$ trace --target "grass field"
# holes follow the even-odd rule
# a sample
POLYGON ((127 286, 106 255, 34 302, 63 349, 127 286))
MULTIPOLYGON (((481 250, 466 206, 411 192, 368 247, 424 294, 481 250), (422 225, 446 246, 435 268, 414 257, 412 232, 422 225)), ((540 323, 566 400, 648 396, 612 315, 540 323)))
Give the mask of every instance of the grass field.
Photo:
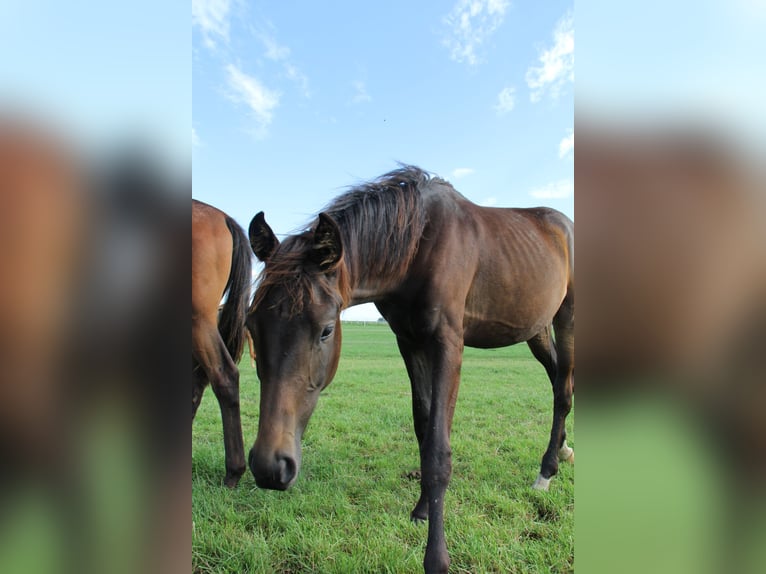
MULTIPOLYGON (((220 412, 211 390, 206 392, 193 426, 193 567, 195 573, 421 573, 428 526, 410 523, 409 515, 419 495, 419 483, 406 475, 420 465, 412 423, 409 382, 393 336, 385 324, 344 324, 342 360, 334 381, 323 393, 303 439, 303 467, 295 485, 285 493, 258 489, 249 470, 234 491, 223 487, 224 462, 220 412)), ((543 369, 534 359, 525 344, 498 350, 465 349, 461 385, 452 432, 453 476, 445 501, 445 530, 454 573, 572 572, 574 557, 574 466, 562 464, 547 493, 531 490, 550 431, 552 393, 543 369)), ((241 407, 246 454, 257 433, 259 382, 246 354, 241 364, 241 407)), ((574 410, 568 419, 569 444, 574 446, 574 410)))

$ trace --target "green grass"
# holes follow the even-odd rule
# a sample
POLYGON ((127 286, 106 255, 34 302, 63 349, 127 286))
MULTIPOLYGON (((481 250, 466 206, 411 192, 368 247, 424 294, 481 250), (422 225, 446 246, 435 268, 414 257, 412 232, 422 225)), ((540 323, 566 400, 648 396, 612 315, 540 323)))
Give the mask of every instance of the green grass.
MULTIPOLYGON (((386 324, 345 324, 343 332, 343 349, 339 370, 333 383, 324 391, 304 437, 301 475, 288 492, 258 490, 248 470, 235 491, 223 488, 224 461, 220 414, 212 391, 207 391, 193 426, 193 565, 195 573, 249 572, 254 573, 421 573, 428 526, 410 523, 409 514, 419 495, 419 482, 406 477, 419 464, 412 422, 409 383, 393 337, 386 324)), ((536 476, 550 430, 552 395, 545 373, 524 345, 498 350, 466 349, 459 397, 452 431, 453 477, 445 499, 445 530, 454 573, 572 572, 573 559, 574 466, 563 463, 548 492, 533 491, 530 486, 536 476)), ((246 453, 257 433, 258 380, 246 354, 241 364, 241 406, 246 453)), ((574 446, 573 412, 568 419, 569 443, 574 446)))

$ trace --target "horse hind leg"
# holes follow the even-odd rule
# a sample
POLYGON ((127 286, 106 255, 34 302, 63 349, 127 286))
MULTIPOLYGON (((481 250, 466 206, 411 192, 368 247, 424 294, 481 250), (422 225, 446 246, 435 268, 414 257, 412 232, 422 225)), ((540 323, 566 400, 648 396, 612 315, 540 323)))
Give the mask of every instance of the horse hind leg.
MULTIPOLYGON (((555 385, 557 369, 556 347, 553 340, 551 326, 547 326, 546 328, 531 339, 527 341, 529 347, 533 355, 544 367, 549 378, 552 387, 555 391, 555 385)), ((566 429, 564 428, 562 432, 562 438, 559 447, 559 461, 574 462, 574 451, 566 444, 566 429)))
POLYGON ((219 376, 211 381, 211 385, 218 400, 222 416, 226 467, 226 475, 223 483, 230 488, 235 488, 246 469, 243 438, 241 427, 241 421, 239 397, 239 372, 227 352, 224 356, 224 363, 220 371, 219 376))
MULTIPOLYGON (((553 418, 549 445, 542 459, 540 473, 533 484, 534 489, 547 490, 552 476, 558 472, 558 460, 574 462, 574 451, 566 443, 565 420, 571 409, 573 389, 574 351, 574 320, 573 299, 568 295, 554 318, 553 322, 556 332, 555 358, 556 368, 552 382, 554 399, 553 418)), ((529 346, 534 350, 533 343, 529 346)))
POLYGON ((201 402, 202 397, 207 384, 207 378, 204 371, 199 363, 193 360, 192 373, 192 421, 194 420, 197 411, 201 402))
POLYGON ((224 441, 226 473, 224 483, 227 487, 235 488, 246 469, 239 403, 239 373, 220 336, 215 325, 193 325, 193 352, 200 363, 218 401, 222 417, 224 441))
POLYGON ((552 385, 554 386, 557 369, 557 365, 556 350, 551 331, 551 326, 546 326, 542 331, 527 341, 529 347, 533 355, 544 367, 552 385))

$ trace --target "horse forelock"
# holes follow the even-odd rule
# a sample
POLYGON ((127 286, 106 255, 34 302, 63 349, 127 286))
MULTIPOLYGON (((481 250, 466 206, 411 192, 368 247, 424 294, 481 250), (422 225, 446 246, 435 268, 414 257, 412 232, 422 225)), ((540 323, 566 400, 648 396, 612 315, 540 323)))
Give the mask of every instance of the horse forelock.
POLYGON ((331 273, 320 270, 318 266, 310 261, 309 252, 311 245, 311 235, 307 232, 286 239, 268 261, 257 280, 254 298, 250 308, 251 312, 264 303, 271 293, 275 292, 278 287, 282 288, 281 295, 268 301, 269 307, 275 307, 287 301, 289 305, 289 313, 292 317, 304 310, 307 303, 314 303, 317 290, 336 300, 340 308, 345 308, 350 300, 350 288, 347 270, 342 259, 331 273), (332 280, 337 277, 337 284, 332 280))

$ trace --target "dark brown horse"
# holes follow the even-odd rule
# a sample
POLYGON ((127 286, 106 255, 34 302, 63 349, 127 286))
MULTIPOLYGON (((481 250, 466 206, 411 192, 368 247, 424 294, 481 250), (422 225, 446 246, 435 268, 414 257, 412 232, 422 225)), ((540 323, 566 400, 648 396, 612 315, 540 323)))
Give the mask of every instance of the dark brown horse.
POLYGON ((236 366, 241 356, 245 337, 244 320, 249 298, 251 275, 250 249, 244 231, 230 216, 209 205, 193 200, 192 205, 192 419, 196 413, 207 383, 211 384, 222 413, 226 466, 225 485, 235 487, 246 468, 239 407, 239 373, 236 366), (225 293, 226 299, 219 316, 218 307, 225 293))
POLYGON ((250 242, 257 257, 266 263, 247 321, 255 342, 261 397, 258 435, 248 460, 259 487, 284 490, 295 482, 301 463, 301 437, 322 389, 330 383, 337 368, 341 344, 340 313, 345 307, 372 301, 393 329, 411 381, 415 430, 421 452, 421 496, 411 515, 413 519, 430 521, 424 565, 426 572, 447 572, 449 564, 443 525, 444 495, 451 476, 450 430, 457 396, 464 345, 483 348, 501 347, 527 341, 535 357, 544 365, 555 391, 551 437, 534 487, 545 489, 558 468, 558 458, 573 459, 573 451, 566 445, 565 420, 572 402, 574 358, 573 222, 553 209, 496 209, 480 207, 465 199, 447 182, 407 165, 368 184, 353 189, 330 204, 308 231, 288 237, 281 245, 259 212, 250 224, 250 242))

